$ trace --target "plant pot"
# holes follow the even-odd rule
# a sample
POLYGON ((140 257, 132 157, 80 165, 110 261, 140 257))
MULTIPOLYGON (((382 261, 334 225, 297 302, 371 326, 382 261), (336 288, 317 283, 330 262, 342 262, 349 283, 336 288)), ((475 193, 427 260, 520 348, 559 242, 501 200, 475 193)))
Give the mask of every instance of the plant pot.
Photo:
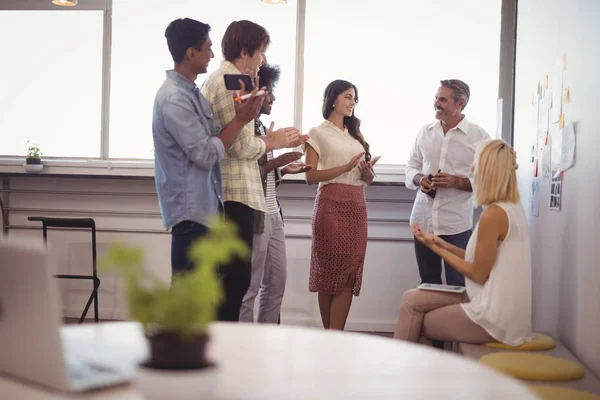
POLYGON ((41 159, 37 158, 26 158, 26 162, 23 166, 24 170, 29 173, 33 173, 40 172, 43 170, 43 164, 41 164, 41 159))
POLYGON ((207 400, 213 398, 218 384, 219 376, 219 370, 216 365, 210 365, 204 368, 188 370, 170 370, 150 368, 145 364, 140 364, 137 369, 134 380, 137 388, 146 400, 163 400, 167 399, 178 400, 207 400))
POLYGON ((26 164, 29 165, 40 165, 41 163, 41 159, 36 157, 27 157, 26 160, 26 164))
POLYGON ((182 400, 193 399, 208 399, 214 393, 218 378, 218 370, 215 364, 207 361, 205 355, 206 345, 209 339, 207 335, 193 335, 188 339, 182 338, 177 334, 172 332, 158 331, 147 336, 150 346, 150 359, 138 366, 135 379, 138 388, 146 399, 152 400, 157 399, 178 399, 182 400))
POLYGON ((200 369, 206 367, 210 364, 205 357, 206 346, 210 338, 205 334, 192 335, 188 338, 183 338, 176 333, 165 331, 157 331, 147 336, 150 346, 150 359, 148 362, 148 366, 156 369, 181 370, 200 369))

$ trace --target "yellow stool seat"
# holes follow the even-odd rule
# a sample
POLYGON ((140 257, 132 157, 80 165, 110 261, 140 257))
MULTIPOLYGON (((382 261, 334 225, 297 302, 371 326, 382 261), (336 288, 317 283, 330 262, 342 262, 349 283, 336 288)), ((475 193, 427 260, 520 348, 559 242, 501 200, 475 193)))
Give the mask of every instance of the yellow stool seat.
POLYGON ((480 363, 484 364, 519 379, 537 381, 568 381, 577 380, 583 377, 583 368, 579 365, 568 360, 548 356, 522 352, 499 352, 486 355, 480 358, 480 363))
POLYGON ((519 346, 511 346, 498 342, 493 342, 484 344, 484 346, 501 349, 512 350, 536 351, 549 350, 556 348, 556 343, 554 339, 548 336, 538 333, 532 333, 532 341, 525 342, 519 346))
POLYGON ((586 392, 567 388, 558 387, 536 386, 530 386, 530 389, 543 400, 600 400, 600 396, 586 392))

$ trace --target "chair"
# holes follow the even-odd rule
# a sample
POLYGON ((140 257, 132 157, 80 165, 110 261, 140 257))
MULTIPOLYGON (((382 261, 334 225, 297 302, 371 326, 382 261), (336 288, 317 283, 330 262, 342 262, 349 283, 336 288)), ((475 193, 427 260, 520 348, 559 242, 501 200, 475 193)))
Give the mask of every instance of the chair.
POLYGON ((37 216, 33 217, 28 217, 28 221, 37 221, 42 222, 44 243, 47 243, 47 227, 53 227, 87 229, 91 229, 92 241, 92 275, 83 275, 61 274, 54 275, 54 277, 61 279, 93 280, 93 289, 87 302, 79 321, 80 325, 84 321, 92 301, 94 301, 94 321, 98 323, 98 291, 100 284, 100 280, 97 275, 97 262, 96 239, 96 228, 94 219, 88 218, 51 218, 37 216))

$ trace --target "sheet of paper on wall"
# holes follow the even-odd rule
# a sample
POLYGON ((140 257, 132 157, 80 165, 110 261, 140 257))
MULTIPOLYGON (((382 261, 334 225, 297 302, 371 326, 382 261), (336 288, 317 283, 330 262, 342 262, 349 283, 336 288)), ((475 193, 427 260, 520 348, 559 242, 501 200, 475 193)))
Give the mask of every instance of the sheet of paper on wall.
POLYGON ((549 127, 551 147, 551 161, 552 169, 558 169, 558 165, 561 159, 562 155, 562 129, 560 129, 558 124, 554 124, 549 127))
POLYGON ((549 208, 552 210, 561 210, 561 194, 563 174, 559 171, 553 168, 552 175, 553 177, 550 184, 550 191, 549 208))
POLYGON ((543 148, 541 160, 542 164, 542 180, 549 182, 551 178, 551 139, 547 136, 544 144, 542 148, 543 148))
POLYGON ((562 59, 554 66, 552 74, 552 82, 550 88, 552 95, 551 123, 559 122, 562 111, 563 82, 563 65, 562 59))
POLYGON ((557 167, 557 171, 563 172, 569 169, 574 165, 575 161, 575 149, 576 141, 575 137, 574 124, 571 122, 562 129, 562 146, 561 157, 557 167))
POLYGON ((531 207, 531 211, 532 215, 537 216, 539 216, 539 201, 540 183, 538 179, 534 179, 532 182, 532 188, 531 207))

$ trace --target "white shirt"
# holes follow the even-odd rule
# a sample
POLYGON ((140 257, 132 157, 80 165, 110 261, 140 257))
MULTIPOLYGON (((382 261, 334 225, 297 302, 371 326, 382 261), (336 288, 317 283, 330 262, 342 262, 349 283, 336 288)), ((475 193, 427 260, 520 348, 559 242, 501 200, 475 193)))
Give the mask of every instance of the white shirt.
MULTIPOLYGON (((354 156, 365 151, 360 142, 350 135, 347 129, 342 130, 330 121, 327 120, 318 126, 311 129, 308 134, 310 138, 307 142, 316 152, 319 155, 318 170, 324 170, 334 168, 348 164, 354 156)), ((355 168, 331 180, 320 182, 319 187, 323 186, 330 183, 339 183, 357 186, 366 186, 365 182, 361 180, 361 174, 357 165, 355 168)))
MULTIPOLYGON (((509 223, 509 228, 506 237, 497 249, 496 260, 488 279, 482 286, 466 278, 466 290, 471 302, 460 305, 472 321, 478 324, 497 340, 511 346, 517 346, 530 339, 532 331, 531 312, 532 304, 530 239, 528 225, 524 210, 520 203, 494 203, 506 212, 509 223)), ((469 262, 474 262, 478 230, 477 226, 469 241, 464 259, 469 262)))
MULTIPOLYGON (((490 139, 488 133, 476 124, 470 123, 465 116, 458 125, 450 130, 444 135, 440 120, 421 129, 416 138, 407 163, 405 174, 405 184, 408 189, 416 190, 420 187, 414 184, 413 179, 418 173, 435 175, 439 171, 463 178, 470 178, 472 188, 474 186, 471 169, 477 145, 480 141, 490 139)), ((473 204, 472 193, 454 188, 438 188, 434 199, 419 190, 413 206, 410 223, 418 222, 425 231, 439 235, 452 235, 464 232, 472 228, 473 222, 473 204)))
MULTIPOLYGON (((279 213, 279 206, 277 201, 276 192, 276 183, 275 170, 271 170, 267 175, 267 179, 265 199, 266 209, 265 214, 268 215, 275 214, 279 213)), ((273 154, 270 150, 267 154, 267 160, 270 161, 274 159, 273 154)))
MULTIPOLYGON (((267 178, 265 194, 265 215, 270 215, 279 213, 280 208, 277 200, 276 191, 276 172, 276 167, 267 174, 267 178)), ((255 128, 257 126, 261 135, 266 137, 266 128, 260 121, 255 123, 255 128)), ((270 161, 274 159, 273 151, 266 152, 267 161, 270 161)))

